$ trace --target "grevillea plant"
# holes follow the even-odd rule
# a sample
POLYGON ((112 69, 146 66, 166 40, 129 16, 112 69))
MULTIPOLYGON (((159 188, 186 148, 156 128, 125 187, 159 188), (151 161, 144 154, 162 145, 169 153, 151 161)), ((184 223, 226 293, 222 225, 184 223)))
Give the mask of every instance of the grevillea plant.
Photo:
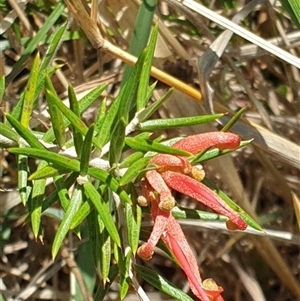
POLYGON ((225 132, 214 132, 190 136, 169 145, 149 138, 154 131, 168 128, 189 126, 214 121, 223 114, 187 117, 175 119, 151 120, 151 116, 170 95, 171 90, 161 99, 153 103, 149 103, 155 84, 149 85, 149 76, 157 33, 157 26, 153 31, 149 44, 143 52, 111 106, 107 109, 105 100, 101 95, 108 85, 98 86, 79 101, 71 85, 68 90, 69 106, 65 105, 57 94, 50 78, 56 70, 49 64, 66 30, 66 23, 55 33, 46 57, 41 62, 38 54, 34 60, 27 86, 14 110, 6 115, 7 122, 0 125, 0 145, 16 156, 20 197, 28 212, 27 221, 31 223, 33 233, 36 239, 44 240, 41 222, 46 215, 59 221, 52 246, 52 256, 55 261, 61 248, 67 244, 66 235, 71 232, 83 239, 82 246, 86 245, 85 251, 80 247, 76 258, 79 269, 85 270, 89 262, 91 267, 88 272, 94 281, 89 293, 93 295, 96 286, 95 300, 102 300, 114 280, 118 279, 120 287, 120 298, 124 298, 132 285, 143 301, 148 299, 139 284, 139 276, 163 292, 179 300, 192 300, 189 296, 154 272, 136 264, 136 254, 148 261, 153 255, 154 249, 161 238, 174 260, 184 271, 194 294, 200 301, 223 300, 221 296, 223 289, 211 279, 201 280, 196 259, 181 229, 179 221, 174 217, 177 203, 171 191, 175 190, 207 206, 225 218, 227 227, 232 230, 244 230, 248 225, 260 229, 252 219, 232 201, 221 192, 216 193, 202 181, 205 176, 204 171, 191 163, 210 159, 232 151, 247 144, 234 134, 225 132), (49 115, 49 128, 43 132, 31 127, 29 123, 36 105, 36 101, 42 94, 46 99, 49 115), (147 213, 148 204, 154 224, 150 235, 142 244, 140 234, 143 213, 147 213), (96 120, 89 126, 81 119, 82 115, 99 97, 102 101, 96 120), (28 157, 37 159, 37 168, 33 173, 28 163, 28 157), (53 191, 46 190, 46 179, 51 179, 54 185, 53 191), (96 281, 96 275, 101 275, 101 281, 96 281))

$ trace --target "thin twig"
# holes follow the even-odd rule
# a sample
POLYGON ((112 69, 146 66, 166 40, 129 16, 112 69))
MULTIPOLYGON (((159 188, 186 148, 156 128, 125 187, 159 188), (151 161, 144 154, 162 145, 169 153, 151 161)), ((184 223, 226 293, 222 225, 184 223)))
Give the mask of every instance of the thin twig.
POLYGON ((69 252, 66 247, 63 247, 61 251, 61 255, 64 259, 66 262, 71 271, 74 275, 76 279, 84 300, 89 301, 93 301, 93 298, 89 292, 87 288, 81 273, 76 263, 71 257, 69 252))

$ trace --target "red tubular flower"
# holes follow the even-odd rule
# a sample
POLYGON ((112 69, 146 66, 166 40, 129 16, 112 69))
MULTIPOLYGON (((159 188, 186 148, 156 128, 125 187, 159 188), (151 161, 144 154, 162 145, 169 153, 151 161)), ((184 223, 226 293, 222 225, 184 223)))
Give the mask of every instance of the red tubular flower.
POLYGON ((152 171, 148 171, 146 176, 149 183, 159 195, 160 203, 159 202, 159 207, 164 210, 169 211, 175 206, 175 200, 169 188, 163 179, 161 175, 161 174, 154 170, 150 170, 152 171))
MULTIPOLYGON (((154 224, 151 234, 147 242, 138 249, 138 255, 146 260, 151 258, 158 240, 161 238, 174 255, 187 277, 192 291, 201 301, 224 301, 221 295, 223 289, 217 285, 212 279, 208 279, 202 282, 199 272, 197 262, 189 246, 178 222, 170 213, 171 209, 175 206, 175 200, 172 195, 171 188, 198 201, 209 207, 215 211, 228 217, 227 227, 233 230, 237 229, 244 230, 247 226, 244 220, 215 193, 206 186, 200 182, 204 176, 204 172, 191 165, 186 157, 163 154, 158 154, 151 159, 150 163, 157 166, 157 170, 153 170, 146 172, 145 179, 143 185, 142 195, 139 199, 140 205, 146 205, 151 203, 151 212, 154 224)), ((234 149, 238 147, 240 143, 240 138, 236 135, 231 133, 215 132, 211 132, 187 137, 175 143, 173 147, 195 154, 210 147, 216 147, 220 149, 234 149)))
MULTIPOLYGON (((164 154, 160 154, 153 157, 149 162, 157 166, 157 171, 150 171, 146 173, 146 178, 151 186, 158 194, 160 198, 160 202, 159 207, 164 210, 170 210, 175 206, 175 201, 172 196, 169 187, 181 193, 189 196, 209 207, 215 211, 228 217, 227 227, 232 230, 238 229, 243 230, 248 226, 244 220, 232 209, 215 193, 206 186, 199 182, 204 177, 204 173, 191 165, 186 157, 164 154)), ((189 136, 175 143, 173 147, 190 152, 194 154, 210 147, 216 147, 220 149, 234 149, 238 147, 240 143, 240 138, 236 135, 231 133, 217 132, 207 133, 189 136)))
POLYGON ((168 171, 172 171, 187 174, 189 173, 192 167, 190 163, 186 157, 176 156, 168 154, 161 154, 153 157, 150 161, 150 162, 158 167, 157 171, 161 173, 161 172, 168 171))
POLYGON ((232 133, 224 132, 210 132, 208 133, 198 134, 189 136, 180 140, 173 145, 174 148, 176 148, 187 151, 193 154, 199 153, 201 151, 207 149, 211 147, 215 147, 221 150, 226 149, 236 149, 240 144, 240 137, 232 133))
POLYGON ((157 244, 159 240, 164 234, 165 230, 167 227, 171 213, 166 211, 161 210, 160 214, 155 218, 155 222, 150 236, 147 242, 148 243, 146 243, 139 247, 137 252, 139 256, 145 260, 149 260, 151 259, 154 252, 154 249, 157 244))
POLYGON ((152 217, 154 221, 154 225, 150 236, 147 242, 140 247, 137 252, 140 257, 148 261, 152 256, 155 247, 160 237, 173 254, 182 269, 185 273, 189 282, 192 291, 201 301, 222 301, 223 299, 220 295, 223 291, 222 287, 217 286, 213 280, 209 280, 209 285, 207 284, 208 280, 202 281, 198 268, 197 261, 177 220, 168 212, 162 210, 158 207, 158 203, 156 200, 152 200, 151 211, 152 217))
POLYGON ((245 230, 247 225, 243 219, 222 200, 218 195, 203 184, 194 179, 182 174, 170 171, 162 173, 162 177, 167 185, 171 188, 196 200, 199 201, 208 207, 209 207, 215 211, 228 217, 231 222, 236 226, 236 229, 245 230))

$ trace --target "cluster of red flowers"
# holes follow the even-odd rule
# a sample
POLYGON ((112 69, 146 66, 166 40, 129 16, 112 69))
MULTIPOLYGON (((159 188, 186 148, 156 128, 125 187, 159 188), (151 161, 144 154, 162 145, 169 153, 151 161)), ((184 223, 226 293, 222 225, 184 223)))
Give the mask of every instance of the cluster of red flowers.
MULTIPOLYGON (((152 170, 147 172, 142 183, 142 193, 138 200, 140 205, 151 205, 151 213, 154 223, 152 231, 148 241, 138 248, 138 254, 142 259, 149 260, 152 256, 156 245, 161 238, 171 251, 182 269, 185 273, 189 282, 192 291, 199 300, 206 301, 220 301, 224 300, 221 295, 223 289, 216 284, 213 279, 207 279, 203 281, 201 279, 196 259, 177 220, 172 216, 171 211, 175 205, 175 201, 171 190, 173 189, 194 199, 209 207, 218 213, 228 217, 227 227, 232 230, 238 229, 242 230, 246 229, 247 225, 244 220, 221 199, 216 193, 200 182, 204 176, 204 172, 196 167, 191 165, 186 157, 163 154, 157 154, 149 162, 157 166, 157 170, 152 170)), ((215 147, 219 149, 235 149, 239 147, 240 143, 240 138, 236 135, 231 133, 217 132, 211 132, 187 137, 175 143, 172 147, 196 154, 211 147, 215 147)))

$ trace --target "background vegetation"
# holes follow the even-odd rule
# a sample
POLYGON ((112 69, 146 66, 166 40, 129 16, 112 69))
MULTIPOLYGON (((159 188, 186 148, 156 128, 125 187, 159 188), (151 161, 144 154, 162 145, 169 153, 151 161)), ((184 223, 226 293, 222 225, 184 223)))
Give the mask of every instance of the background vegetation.
MULTIPOLYGON (((108 154, 105 158, 111 163, 113 179, 121 180, 116 173, 123 167, 129 167, 149 149, 149 145, 143 150, 140 142, 148 138, 144 131, 153 132, 152 138, 171 138, 220 129, 240 108, 246 108, 242 118, 231 129, 245 140, 254 139, 250 145, 233 153, 203 163, 207 176, 263 226, 264 233, 249 228, 243 233, 228 232, 222 222, 202 213, 200 217, 196 210, 204 208, 178 194, 175 198, 181 206, 190 208, 177 216, 196 255, 203 278, 213 277, 224 289, 224 300, 273 300, 284 301, 300 299, 299 233, 300 219, 299 188, 300 173, 299 124, 300 112, 299 1, 162 1, 108 0, 85 2, 75 1, 1 1, 0 44, 1 75, 0 92, 2 113, 0 127, 1 159, 0 200, 1 238, 0 287, 3 300, 138 300, 134 289, 143 288, 138 294, 142 300, 159 300, 163 298, 188 300, 189 289, 183 273, 173 260, 159 249, 150 262, 144 262, 137 258, 137 275, 128 275, 132 253, 125 257, 117 246, 123 244, 125 237, 121 226, 130 229, 130 246, 137 247, 141 213, 138 207, 125 205, 135 198, 136 176, 148 163, 144 159, 123 182, 127 193, 119 194, 123 201, 118 205, 111 192, 119 190, 119 182, 114 182, 99 161, 89 161, 98 157, 95 147, 108 154), (191 126, 182 126, 177 119, 173 128, 152 123, 142 130, 135 126, 131 141, 125 130, 135 113, 147 105, 148 109, 139 117, 141 121, 196 116, 196 120, 184 119, 191 126), (84 187, 92 203, 82 208, 83 185, 76 184, 72 192, 67 192, 78 177, 78 172, 82 178, 91 174, 97 181, 84 187), (215 113, 229 113, 218 119, 218 123, 208 123, 200 116, 215 113), (154 23, 159 25, 155 50, 155 32, 145 52, 154 23), (129 67, 142 52, 139 63, 131 74, 129 67), (171 284, 163 283, 159 274, 180 289, 174 292, 171 284), (93 257, 96 253, 98 273, 95 273, 93 257), (96 207, 100 198, 104 199, 101 208, 96 207), (136 157, 128 157, 134 148, 136 157), (48 169, 46 162, 52 162, 52 167, 48 169), (19 149, 30 146, 24 153, 19 149), (167 298, 160 290, 172 296, 167 298)), ((141 239, 147 239, 151 225, 148 213, 143 211, 141 239)))

